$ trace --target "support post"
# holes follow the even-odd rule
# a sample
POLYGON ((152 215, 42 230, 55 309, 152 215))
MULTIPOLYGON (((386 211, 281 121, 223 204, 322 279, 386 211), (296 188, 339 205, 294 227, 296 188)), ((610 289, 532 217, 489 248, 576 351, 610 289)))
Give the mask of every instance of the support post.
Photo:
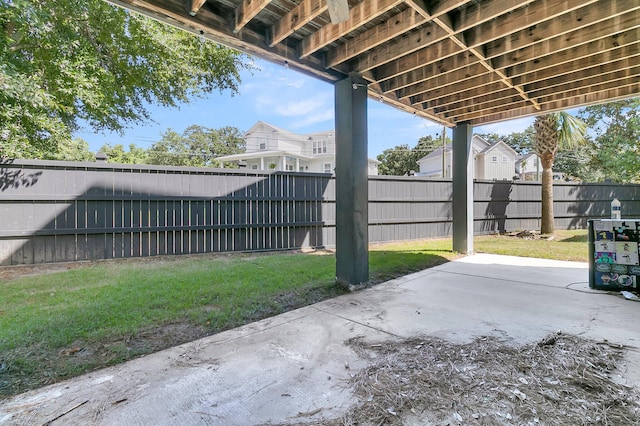
POLYGON ((472 126, 467 123, 462 123, 453 128, 453 140, 452 144, 453 150, 452 166, 453 190, 453 250, 465 254, 473 254, 473 235, 474 227, 473 218, 474 214, 473 197, 473 175, 472 126))
POLYGON ((349 77, 335 84, 336 164, 335 168, 336 178, 336 279, 338 283, 352 290, 362 287, 369 279, 368 242, 368 220, 367 131, 367 82, 354 72, 349 77))

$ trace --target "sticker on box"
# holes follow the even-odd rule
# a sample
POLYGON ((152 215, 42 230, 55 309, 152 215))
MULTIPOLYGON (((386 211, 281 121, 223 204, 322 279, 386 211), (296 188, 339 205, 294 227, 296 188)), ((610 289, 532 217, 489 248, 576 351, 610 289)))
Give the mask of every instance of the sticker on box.
POLYGON ((595 272, 595 283, 597 287, 597 285, 612 286, 617 286, 617 282, 619 275, 614 273, 605 273, 595 272))
MULTIPOLYGON (((622 253, 622 254, 631 253, 638 253, 638 244, 637 242, 629 241, 623 241, 621 242, 616 242, 615 245, 615 251, 617 252, 618 256, 622 253)), ((606 250, 609 251, 611 250, 606 250)))
POLYGON ((604 263, 596 263, 595 265, 596 271, 601 272, 611 272, 611 270, 612 264, 604 263))
POLYGON ((616 243, 612 241, 602 240, 604 241, 596 241, 595 244, 595 251, 598 252, 609 252, 616 251, 616 243))
POLYGON ((614 235, 613 233, 612 228, 606 231, 602 230, 602 231, 595 232, 595 237, 596 241, 613 241, 614 239, 614 235))
MULTIPOLYGON (((612 272, 620 274, 627 274, 628 272, 628 268, 626 265, 618 264, 612 264, 606 266, 610 266, 610 272, 612 272)), ((606 264, 601 264, 604 265, 606 264)))
POLYGON ((616 253, 616 261, 618 264, 629 265, 639 265, 638 259, 639 260, 638 254, 637 252, 631 253, 624 252, 622 253, 616 253))
POLYGON ((595 263, 606 263, 611 264, 616 263, 616 253, 614 252, 596 252, 594 258, 595 256, 595 263))
POLYGON ((638 231, 634 229, 621 229, 623 230, 618 229, 614 234, 614 237, 616 241, 621 241, 638 242, 639 238, 639 231, 638 231))
POLYGON ((593 222, 594 230, 595 231, 612 231, 613 227, 611 222, 609 221, 603 221, 597 220, 593 222))
POLYGON ((628 275, 622 274, 617 276, 617 283, 620 287, 629 288, 636 288, 636 278, 638 278, 634 275, 628 275))
POLYGON ((628 274, 636 275, 640 275, 640 266, 629 266, 628 269, 628 274))

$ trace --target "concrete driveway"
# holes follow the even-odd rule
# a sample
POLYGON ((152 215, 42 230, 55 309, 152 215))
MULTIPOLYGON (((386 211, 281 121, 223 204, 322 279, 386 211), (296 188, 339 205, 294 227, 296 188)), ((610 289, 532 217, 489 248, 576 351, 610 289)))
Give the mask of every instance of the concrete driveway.
MULTIPOLYGON (((640 349, 640 304, 623 299, 620 295, 588 289, 588 264, 506 256, 478 254, 404 277, 362 291, 326 301, 173 348, 8 399, 0 402, 0 424, 127 425, 246 425, 308 422, 337 417, 348 409, 354 398, 345 384, 349 374, 366 364, 343 342, 351 337, 363 336, 368 342, 418 336, 432 336, 463 343, 482 335, 495 335, 521 343, 531 343, 557 331, 628 345, 640 349)), ((640 386, 640 358, 637 351, 630 351, 626 360, 627 374, 624 378, 629 384, 640 386)))

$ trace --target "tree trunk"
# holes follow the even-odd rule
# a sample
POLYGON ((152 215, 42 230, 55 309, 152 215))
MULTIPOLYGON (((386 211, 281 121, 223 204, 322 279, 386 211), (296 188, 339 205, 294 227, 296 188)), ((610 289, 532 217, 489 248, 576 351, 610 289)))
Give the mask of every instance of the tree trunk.
POLYGON ((541 204, 542 209, 541 216, 541 234, 553 234, 554 230, 553 192, 553 171, 552 173, 553 158, 541 158, 542 167, 543 169, 542 173, 541 192, 542 203, 541 204))

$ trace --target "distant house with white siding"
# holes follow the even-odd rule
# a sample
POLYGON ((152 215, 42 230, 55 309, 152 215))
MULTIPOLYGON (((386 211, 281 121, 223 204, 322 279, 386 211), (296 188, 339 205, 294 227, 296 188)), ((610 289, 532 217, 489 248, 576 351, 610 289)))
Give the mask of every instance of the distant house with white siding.
MULTIPOLYGON (((243 136, 246 143, 246 153, 217 157, 224 168, 224 163, 243 161, 248 169, 255 170, 292 171, 322 173, 333 173, 335 166, 335 132, 331 131, 303 134, 297 134, 261 121, 259 121, 250 128, 243 136)), ((372 159, 368 159, 368 175, 377 175, 379 161, 372 159)))
MULTIPOLYGON (((505 143, 501 141, 491 144, 477 134, 472 137, 472 146, 474 161, 474 179, 499 180, 510 180, 514 178, 515 174, 515 165, 517 152, 505 143)), ((420 171, 416 175, 431 177, 441 177, 450 178, 452 170, 452 151, 451 144, 447 144, 444 148, 440 147, 418 161, 420 171), (443 173, 443 163, 444 165, 444 176, 443 173)))
POLYGON ((539 180, 542 172, 542 168, 539 162, 539 157, 534 153, 530 153, 523 155, 519 156, 515 164, 516 168, 516 172, 519 176, 520 180, 525 181, 535 181, 539 180))

